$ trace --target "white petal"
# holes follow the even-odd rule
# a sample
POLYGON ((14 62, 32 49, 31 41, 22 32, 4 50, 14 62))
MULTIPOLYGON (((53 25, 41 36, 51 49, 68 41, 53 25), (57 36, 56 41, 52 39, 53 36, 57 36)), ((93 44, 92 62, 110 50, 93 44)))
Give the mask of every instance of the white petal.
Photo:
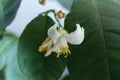
POLYGON ((61 47, 59 46, 65 45, 63 46, 68 46, 66 38, 63 36, 59 38, 53 48, 52 51, 55 51, 59 49, 61 47))
POLYGON ((55 39, 60 37, 61 35, 57 30, 58 25, 59 26, 57 22, 56 24, 55 24, 51 27, 48 29, 48 33, 47 33, 50 38, 55 39))
POLYGON ((81 28, 79 24, 76 24, 77 29, 73 32, 69 34, 64 35, 67 37, 67 41, 71 44, 78 45, 76 44, 81 44, 83 42, 84 38, 84 28, 83 27, 81 28))
POLYGON ((44 56, 47 57, 53 52, 51 50, 46 53, 45 54, 44 56))

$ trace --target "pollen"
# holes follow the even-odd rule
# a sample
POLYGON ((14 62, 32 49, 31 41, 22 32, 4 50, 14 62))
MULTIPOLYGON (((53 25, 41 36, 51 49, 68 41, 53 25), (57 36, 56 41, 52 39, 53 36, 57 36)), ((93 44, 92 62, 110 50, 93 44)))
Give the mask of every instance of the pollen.
POLYGON ((50 51, 51 50, 52 50, 54 43, 54 41, 52 39, 48 38, 46 38, 44 42, 43 42, 41 46, 40 44, 38 51, 41 52, 45 52, 46 53, 50 51))
POLYGON ((63 46, 60 46, 59 50, 56 51, 57 55, 57 58, 59 58, 59 56, 63 54, 65 59, 66 57, 67 59, 68 55, 72 54, 71 53, 68 46, 61 45, 63 46))
POLYGON ((51 49, 52 51, 52 47, 47 47, 49 46, 43 47, 43 46, 42 44, 39 48, 40 53, 41 52, 45 52, 45 53, 50 51, 51 49))

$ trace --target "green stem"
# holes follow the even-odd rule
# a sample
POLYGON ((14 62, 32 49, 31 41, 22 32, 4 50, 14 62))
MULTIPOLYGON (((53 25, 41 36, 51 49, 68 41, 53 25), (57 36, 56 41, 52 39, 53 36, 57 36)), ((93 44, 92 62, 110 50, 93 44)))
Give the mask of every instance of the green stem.
POLYGON ((63 27, 62 26, 59 19, 56 17, 55 11, 56 10, 53 9, 49 10, 45 12, 41 13, 47 15, 51 12, 53 13, 55 18, 59 25, 59 27, 63 27))
POLYGON ((60 25, 60 20, 56 17, 55 10, 53 13, 55 18, 59 25, 59 27, 62 27, 61 23, 60 25))

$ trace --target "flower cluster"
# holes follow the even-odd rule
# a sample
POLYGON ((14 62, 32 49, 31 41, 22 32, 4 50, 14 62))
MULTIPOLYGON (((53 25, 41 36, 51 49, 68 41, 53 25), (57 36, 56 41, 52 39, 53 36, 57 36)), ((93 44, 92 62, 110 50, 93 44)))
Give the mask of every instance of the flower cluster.
POLYGON ((70 54, 71 54, 68 44, 69 43, 74 45, 78 45, 82 43, 84 39, 84 28, 80 27, 80 25, 78 24, 76 24, 76 28, 77 28, 74 32, 68 33, 63 27, 59 27, 58 23, 55 24, 51 27, 49 28, 47 33, 48 35, 48 36, 45 40, 39 47, 39 51, 41 52, 45 52, 45 57, 49 56, 52 52, 53 52, 57 53, 57 57, 58 57, 63 54, 65 58, 70 54))

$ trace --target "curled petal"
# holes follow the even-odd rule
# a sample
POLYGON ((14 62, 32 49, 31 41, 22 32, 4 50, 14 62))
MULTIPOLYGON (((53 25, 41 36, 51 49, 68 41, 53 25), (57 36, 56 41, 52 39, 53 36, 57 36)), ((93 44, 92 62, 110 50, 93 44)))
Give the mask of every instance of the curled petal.
POLYGON ((84 39, 84 28, 83 27, 81 28, 79 24, 76 24, 77 29, 73 32, 72 32, 69 34, 64 35, 67 37, 67 40, 70 44, 77 45, 82 43, 84 39))
POLYGON ((46 52, 44 56, 47 57, 52 53, 51 49, 50 51, 46 52))
POLYGON ((48 33, 47 33, 50 38, 55 39, 59 38, 61 35, 57 30, 58 24, 57 22, 56 24, 55 24, 51 27, 48 29, 48 33))
POLYGON ((68 46, 66 38, 63 36, 61 36, 57 41, 52 50, 53 51, 55 51, 59 49, 61 47, 59 46, 65 45, 63 46, 68 46))

